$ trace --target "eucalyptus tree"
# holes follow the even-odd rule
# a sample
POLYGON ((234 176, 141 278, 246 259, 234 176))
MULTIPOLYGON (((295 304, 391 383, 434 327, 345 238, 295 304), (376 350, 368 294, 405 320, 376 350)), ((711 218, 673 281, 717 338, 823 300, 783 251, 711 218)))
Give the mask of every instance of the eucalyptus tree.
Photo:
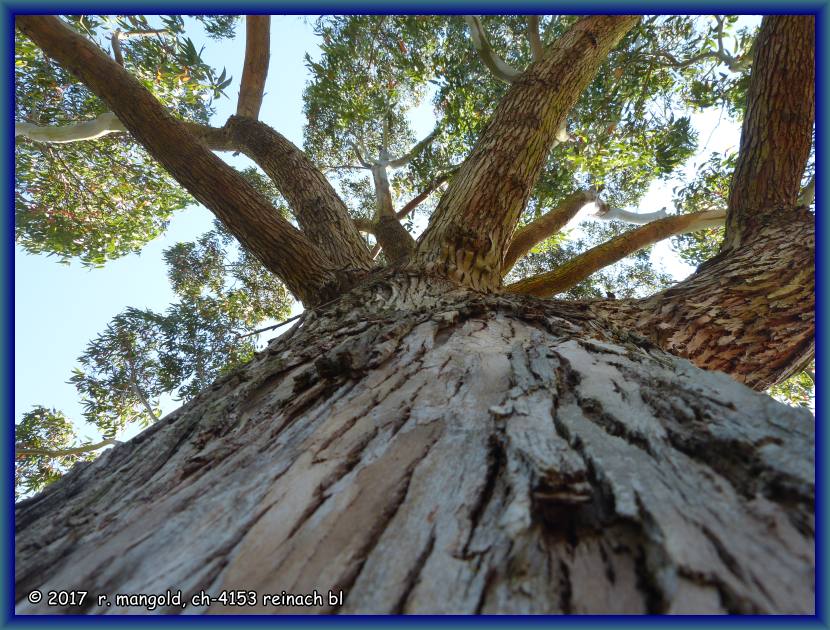
MULTIPOLYGON (((305 306, 303 315, 265 350, 200 391, 185 406, 90 463, 83 463, 16 508, 16 599, 18 612, 56 612, 26 598, 28 591, 85 587, 96 593, 155 592, 254 592, 254 604, 241 609, 225 604, 162 608, 163 612, 298 612, 260 597, 266 593, 343 590, 343 601, 316 608, 328 612, 813 612, 814 428, 811 413, 782 405, 761 392, 810 366, 814 355, 814 223, 808 181, 815 101, 813 16, 766 16, 756 38, 746 31, 728 43, 733 17, 699 19, 622 16, 439 18, 425 16, 324 18, 317 23, 323 51, 307 91, 306 152, 259 118, 267 68, 268 17, 246 18, 246 61, 236 114, 219 127, 172 107, 109 47, 105 53, 71 19, 18 15, 17 30, 79 82, 76 89, 94 102, 107 128, 79 130, 75 137, 125 132, 172 179, 215 214, 223 229, 305 306), (740 150, 702 173, 727 190, 716 207, 704 206, 708 186, 693 181, 677 193, 682 213, 631 212, 653 178, 670 176, 697 146, 687 116, 676 113, 680 106, 722 106, 744 120, 740 150), (709 229, 710 240, 676 242, 689 260, 702 261, 690 278, 650 294, 596 295, 589 284, 566 299, 556 299, 608 265, 660 239, 709 229), (576 247, 559 232, 589 201, 602 216, 646 224, 588 230, 576 247), (290 215, 215 153, 237 151, 250 157, 277 187, 290 215), (439 121, 425 138, 415 137, 405 111, 431 93, 439 121), (421 234, 399 221, 432 194, 421 234)), ((640 291, 666 282, 645 264, 635 273, 605 280, 609 294, 636 283, 640 291)), ((123 374, 151 373, 170 343, 166 340, 124 364, 123 374)), ((92 600, 63 612, 147 612, 92 600)), ((209 256, 191 269, 214 269, 209 256)))

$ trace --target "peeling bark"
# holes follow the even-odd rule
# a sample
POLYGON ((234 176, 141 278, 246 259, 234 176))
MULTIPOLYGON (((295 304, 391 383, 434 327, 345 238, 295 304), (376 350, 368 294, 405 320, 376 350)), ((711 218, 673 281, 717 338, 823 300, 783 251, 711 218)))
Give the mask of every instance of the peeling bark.
POLYGON ((418 276, 387 274, 316 314, 310 314, 251 362, 126 444, 117 445, 92 464, 79 465, 40 495, 16 505, 16 612, 147 613, 146 608, 99 607, 92 597, 83 609, 58 609, 27 602, 29 590, 80 589, 99 594, 182 591, 185 602, 202 589, 215 596, 225 589, 256 589, 258 606, 159 609, 154 613, 451 613, 812 613, 814 609, 814 427, 810 412, 785 407, 719 373, 705 372, 609 324, 582 306, 518 296, 487 296, 418 276), (293 608, 262 606, 262 594, 344 590, 343 607, 293 608))
POLYGON ((626 330, 636 331, 669 352, 688 358, 704 369, 722 371, 756 389, 763 390, 804 369, 815 354, 815 217, 803 208, 799 211, 792 210, 769 213, 766 225, 758 229, 754 238, 737 249, 722 253, 701 265, 696 273, 669 289, 641 300, 598 301, 592 305, 598 317, 607 318, 626 330))

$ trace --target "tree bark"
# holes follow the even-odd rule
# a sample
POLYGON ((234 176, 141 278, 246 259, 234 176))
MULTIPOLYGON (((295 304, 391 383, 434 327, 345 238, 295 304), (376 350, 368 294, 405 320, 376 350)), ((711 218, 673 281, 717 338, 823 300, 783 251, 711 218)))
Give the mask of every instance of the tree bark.
POLYGON ((308 306, 328 300, 342 289, 342 282, 329 260, 302 234, 281 217, 274 207, 238 173, 211 152, 190 133, 187 126, 174 118, 135 78, 88 40, 68 27, 58 18, 50 16, 18 15, 15 25, 42 49, 102 98, 130 132, 167 171, 200 202, 213 212, 239 240, 242 245, 251 252, 270 270, 279 276, 293 293, 308 306))
POLYGON ((726 215, 725 211, 714 210, 673 216, 660 219, 624 233, 573 258, 553 270, 527 278, 507 286, 508 292, 546 297, 560 293, 574 286, 597 271, 622 259, 634 252, 665 239, 669 236, 693 232, 717 226, 722 226, 726 215))
POLYGON ((722 371, 756 389, 763 390, 803 370, 815 354, 815 220, 803 207, 798 213, 771 213, 767 225, 757 230, 755 238, 738 249, 722 253, 701 265, 696 273, 671 288, 642 300, 599 301, 591 304, 598 316, 614 322, 623 329, 636 331, 669 352, 688 358, 704 369, 722 371))
POLYGON ((797 206, 802 177, 810 150, 815 113, 815 16, 765 16, 755 44, 751 78, 742 131, 739 155, 730 189, 724 249, 738 248, 744 242, 757 237, 756 232, 761 230, 772 214, 786 212, 797 206))
POLYGON ((439 203, 427 228, 420 238, 415 258, 419 266, 479 290, 493 290, 501 287, 502 267, 505 253, 520 215, 567 115, 610 51, 638 20, 639 16, 590 16, 579 21, 549 49, 545 57, 516 79, 500 103, 487 127, 439 203))
POLYGON ((237 115, 257 119, 262 102, 267 75, 270 55, 270 15, 248 15, 246 19, 246 48, 237 107, 237 115))
POLYGON ((303 231, 332 261, 338 269, 368 270, 372 265, 366 246, 350 216, 347 208, 330 183, 304 152, 281 134, 266 124, 249 118, 232 116, 222 130, 212 132, 205 130, 203 138, 212 140, 207 142, 209 146, 221 147, 224 141, 224 149, 239 150, 256 162, 271 179, 289 203, 303 231), (216 135, 224 135, 224 139, 214 140, 216 135))
POLYGON ((588 191, 576 191, 567 197, 557 206, 529 224, 517 230, 511 240, 502 264, 502 274, 506 275, 511 270, 518 260, 526 255, 536 244, 558 232, 577 214, 582 207, 594 199, 595 195, 588 191))
POLYGON ((16 600, 18 613, 148 613, 147 608, 115 606, 115 593, 182 592, 185 603, 202 590, 216 597, 226 589, 256 590, 256 606, 161 607, 153 613, 688 613, 812 613, 814 609, 814 428, 811 413, 783 406, 721 374, 702 371, 577 306, 521 296, 487 296, 422 276, 389 273, 297 324, 251 362, 126 444, 118 445, 91 464, 79 465, 41 494, 16 505, 16 600), (343 590, 343 605, 302 608, 263 604, 265 593, 310 593, 343 590), (82 588, 91 594, 82 608, 56 608, 28 602, 27 593, 82 588), (97 594, 107 595, 112 606, 97 603, 97 594))

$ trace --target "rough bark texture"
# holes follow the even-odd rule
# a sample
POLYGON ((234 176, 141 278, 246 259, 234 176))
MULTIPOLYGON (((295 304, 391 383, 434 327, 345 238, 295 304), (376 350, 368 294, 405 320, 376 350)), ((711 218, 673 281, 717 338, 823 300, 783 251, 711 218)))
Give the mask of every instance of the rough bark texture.
POLYGON ((493 290, 501 286, 503 259, 521 212, 526 205, 534 185, 568 113, 611 50, 638 20, 639 16, 590 16, 579 21, 549 49, 545 57, 516 79, 500 103, 487 127, 439 203, 418 245, 418 263, 431 272, 436 272, 476 289, 493 290))
POLYGON ((664 291, 642 300, 605 301, 594 303, 593 307, 598 316, 616 322, 618 326, 642 334, 667 351, 686 357, 704 369, 722 371, 756 389, 763 390, 802 370, 813 357, 815 349, 815 217, 804 208, 768 213, 766 225, 758 228, 753 239, 736 249, 724 252, 703 264, 691 277, 664 291))
POLYGON ((810 149, 815 110, 815 16, 766 16, 754 45, 754 56, 738 159, 730 190, 729 209, 724 248, 738 247, 745 241, 756 237, 756 232, 764 226, 770 214, 797 206, 802 177, 810 149))
POLYGON ((244 153, 258 164, 272 180, 288 202, 304 233, 325 252, 339 269, 369 269, 372 265, 366 246, 349 215, 347 208, 330 183, 299 148, 281 134, 266 124, 249 118, 234 116, 228 120, 223 130, 231 147, 244 153))
MULTIPOLYGON (((260 605, 264 593, 344 590, 345 602, 324 612, 675 613, 811 613, 814 609, 814 428, 811 413, 783 406, 721 374, 706 372, 596 318, 582 307, 521 296, 484 296, 419 277, 398 275, 364 286, 316 315, 309 315, 246 366, 127 443, 74 471, 16 509, 16 597, 18 613, 55 613, 61 610, 26 602, 30 589, 83 589, 95 594, 183 591, 185 601, 203 589, 215 596, 223 589, 256 589, 260 605)), ((215 607, 153 611, 185 613, 308 612, 309 608, 215 607)), ((143 608, 98 607, 92 596, 85 607, 62 612, 143 613, 143 608)))

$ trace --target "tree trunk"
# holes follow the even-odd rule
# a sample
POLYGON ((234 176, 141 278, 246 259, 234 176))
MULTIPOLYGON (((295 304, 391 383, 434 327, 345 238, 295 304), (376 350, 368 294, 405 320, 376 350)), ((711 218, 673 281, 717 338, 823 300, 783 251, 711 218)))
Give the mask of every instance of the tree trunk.
POLYGON ((80 465, 41 494, 16 506, 16 612, 146 613, 146 607, 116 607, 114 594, 179 592, 185 603, 202 590, 214 596, 231 589, 256 590, 256 606, 160 607, 154 613, 290 613, 314 611, 350 613, 812 613, 814 609, 814 428, 811 413, 786 407, 720 373, 705 372, 571 305, 522 296, 487 296, 419 276, 388 273, 317 313, 311 312, 251 362, 126 444, 115 446, 92 464, 80 465), (263 605, 264 594, 307 593, 343 590, 343 603, 304 608, 263 605), (30 590, 89 590, 84 606, 56 608, 27 601, 30 590))

